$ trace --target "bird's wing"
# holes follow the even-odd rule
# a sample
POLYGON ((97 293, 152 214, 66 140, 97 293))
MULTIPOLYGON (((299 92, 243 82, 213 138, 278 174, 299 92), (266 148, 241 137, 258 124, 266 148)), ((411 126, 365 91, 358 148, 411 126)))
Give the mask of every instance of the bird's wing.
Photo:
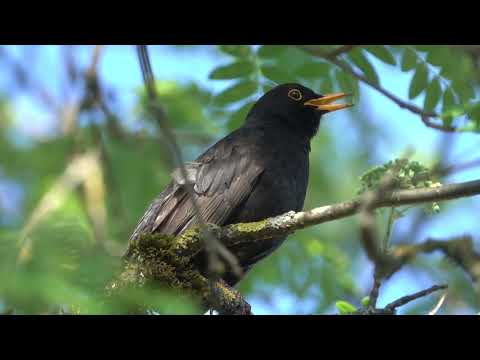
MULTIPOLYGON (((205 222, 223 225, 231 215, 251 193, 258 179, 264 168, 256 159, 255 153, 257 149, 251 144, 244 146, 227 137, 209 149, 194 162, 185 164, 187 175, 186 180, 193 184, 193 192, 200 212, 205 222)), ((178 168, 172 174, 173 181, 169 185, 149 207, 132 235, 132 239, 143 233, 157 232, 166 234, 177 235, 188 227, 199 223, 185 186, 185 179, 181 176, 181 172, 178 168)))

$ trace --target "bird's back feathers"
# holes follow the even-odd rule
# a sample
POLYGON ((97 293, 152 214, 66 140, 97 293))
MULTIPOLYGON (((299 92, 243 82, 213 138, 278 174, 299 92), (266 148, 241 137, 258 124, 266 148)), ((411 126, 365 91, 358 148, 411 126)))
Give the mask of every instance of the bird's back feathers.
POLYGON ((172 181, 167 187, 152 203, 138 224, 130 239, 136 239, 140 234, 156 232, 169 235, 177 235, 189 227, 199 224, 185 186, 185 180, 193 184, 193 193, 204 221, 223 226, 233 210, 237 209, 250 194, 255 184, 264 169, 260 161, 256 161, 258 152, 254 144, 249 140, 252 129, 239 129, 214 145, 193 162, 186 164, 187 180, 182 177, 180 169, 176 169, 172 174, 172 181))

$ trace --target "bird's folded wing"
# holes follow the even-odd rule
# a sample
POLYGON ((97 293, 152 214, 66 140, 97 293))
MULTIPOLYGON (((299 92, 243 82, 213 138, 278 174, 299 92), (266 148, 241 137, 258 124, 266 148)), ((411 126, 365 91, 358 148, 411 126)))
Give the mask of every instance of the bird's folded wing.
POLYGON ((263 167, 255 160, 255 149, 251 147, 236 146, 226 138, 208 150, 194 162, 185 164, 186 178, 182 176, 180 169, 176 169, 172 174, 173 181, 168 186, 150 206, 137 226, 131 238, 136 238, 139 234, 157 232, 167 234, 176 235, 191 226, 199 223, 184 183, 189 182, 193 187, 193 193, 201 215, 205 222, 220 225, 224 225, 234 210, 238 209, 251 193, 260 175, 263 171, 263 167))

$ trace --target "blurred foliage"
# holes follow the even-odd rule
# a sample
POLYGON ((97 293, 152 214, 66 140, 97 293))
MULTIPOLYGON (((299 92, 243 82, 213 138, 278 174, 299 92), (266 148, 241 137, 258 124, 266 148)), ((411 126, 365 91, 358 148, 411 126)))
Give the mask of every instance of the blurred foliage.
POLYGON ((347 315, 352 313, 356 311, 358 309, 347 301, 337 301, 335 304, 335 305, 338 310, 340 315, 347 315))
MULTIPOLYGON (((38 66, 23 67, 37 70, 21 72, 14 61, 24 65, 30 61, 31 46, 21 50, 14 56, 6 46, 0 48, 0 65, 6 80, 0 83, 0 185, 4 184, 6 196, 0 197, 0 311, 12 309, 17 313, 125 313, 139 298, 150 303, 155 312, 191 314, 198 311, 197 304, 165 289, 144 289, 114 304, 105 301, 102 288, 118 269, 119 258, 135 225, 148 205, 169 182, 169 174, 174 165, 155 123, 145 112, 146 95, 141 83, 127 90, 134 94, 134 102, 128 110, 111 101, 120 90, 104 81, 100 67, 98 73, 100 84, 112 95, 103 100, 116 116, 109 114, 99 102, 74 112, 73 122, 67 110, 79 98, 82 76, 90 64, 81 60, 91 57, 92 47, 65 47, 59 53, 58 77, 65 83, 52 114, 52 130, 43 137, 19 130, 26 120, 18 118, 15 102, 19 92, 36 100, 43 94, 29 85, 41 78, 38 66), (91 151, 99 154, 92 171, 68 170, 75 159, 91 151), (21 189, 19 196, 13 196, 12 182, 21 189), (16 216, 10 216, 12 206, 18 211, 16 216)), ((222 45, 202 48, 218 64, 211 69, 208 83, 224 85, 219 91, 195 81, 159 80, 156 85, 162 102, 186 160, 191 160, 209 145, 240 125, 256 99, 279 82, 298 82, 324 93, 339 91, 350 92, 357 103, 362 95, 359 80, 322 57, 295 46, 271 46, 222 45)), ((297 232, 276 252, 256 266, 239 285, 240 291, 248 297, 274 305, 276 290, 282 289, 297 301, 310 301, 311 305, 297 312, 323 313, 348 312, 364 296, 367 287, 357 277, 365 273, 365 259, 359 245, 356 219, 348 218, 297 232)), ((466 51, 443 46, 375 46, 355 47, 336 56, 375 84, 382 84, 382 75, 374 64, 378 62, 412 75, 407 100, 424 96, 423 110, 438 113, 443 124, 456 126, 462 131, 480 131, 480 110, 477 93, 480 79, 477 61, 466 51)), ((375 151, 373 139, 383 136, 382 129, 376 129, 361 121, 355 129, 365 146, 354 153, 339 151, 337 142, 328 131, 320 131, 312 143, 310 181, 305 207, 310 208, 353 198, 358 187, 371 188, 389 165, 371 168, 359 181, 359 175, 369 168, 375 151)), ((417 175, 428 173, 428 169, 417 162, 408 162, 399 176, 402 187, 433 186, 437 182, 428 176, 419 180, 417 175)), ((198 54, 198 46, 152 47, 152 58, 161 58, 164 51, 178 52, 179 58, 198 54)), ((338 46, 317 46, 322 53, 334 52, 338 46)), ((131 62, 131 68, 124 71, 139 73, 137 63, 131 62)), ((458 293, 469 293, 464 282, 458 293)), ((133 49, 125 47, 125 53, 134 53, 133 49)), ((478 306, 470 297, 469 306, 478 306)), ((362 116, 352 111, 349 116, 362 116)))
MULTIPOLYGON (((451 125, 454 120, 461 119, 461 131, 480 131, 480 108, 475 90, 479 84, 480 78, 474 60, 465 52, 453 50, 446 46, 398 46, 394 47, 374 45, 363 48, 355 48, 340 57, 359 70, 369 80, 376 84, 380 84, 380 78, 372 62, 372 57, 392 66, 398 66, 405 72, 414 71, 408 94, 410 100, 424 94, 423 108, 425 112, 437 111, 444 125, 451 125)), ((316 57, 297 47, 265 45, 255 49, 234 50, 230 47, 220 46, 220 50, 231 57, 231 62, 211 70, 210 79, 234 79, 236 83, 215 97, 223 105, 244 100, 257 92, 264 91, 272 86, 272 83, 298 82, 314 88, 318 88, 324 93, 335 91, 343 91, 352 93, 357 101, 360 95, 358 79, 328 63, 325 58, 316 57)), ((319 50, 326 52, 331 51, 331 46, 317 46, 319 50)))
MULTIPOLYGON (((438 180, 437 176, 428 168, 417 161, 411 161, 405 158, 400 158, 389 162, 381 166, 374 166, 360 176, 360 180, 361 188, 358 190, 358 194, 361 194, 368 190, 376 191, 388 172, 393 178, 393 184, 392 189, 436 188, 442 185, 438 180)), ((425 210, 429 213, 438 213, 441 209, 436 201, 428 205, 425 205, 425 210)), ((404 216, 405 212, 397 212, 396 217, 404 216)))

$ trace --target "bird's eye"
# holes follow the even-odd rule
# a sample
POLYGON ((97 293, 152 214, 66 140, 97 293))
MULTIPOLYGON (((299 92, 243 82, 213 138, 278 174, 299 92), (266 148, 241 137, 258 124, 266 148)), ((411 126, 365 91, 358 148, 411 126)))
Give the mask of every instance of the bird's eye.
POLYGON ((292 89, 288 92, 288 96, 292 99, 296 101, 298 101, 302 99, 302 95, 300 91, 297 89, 292 89))

